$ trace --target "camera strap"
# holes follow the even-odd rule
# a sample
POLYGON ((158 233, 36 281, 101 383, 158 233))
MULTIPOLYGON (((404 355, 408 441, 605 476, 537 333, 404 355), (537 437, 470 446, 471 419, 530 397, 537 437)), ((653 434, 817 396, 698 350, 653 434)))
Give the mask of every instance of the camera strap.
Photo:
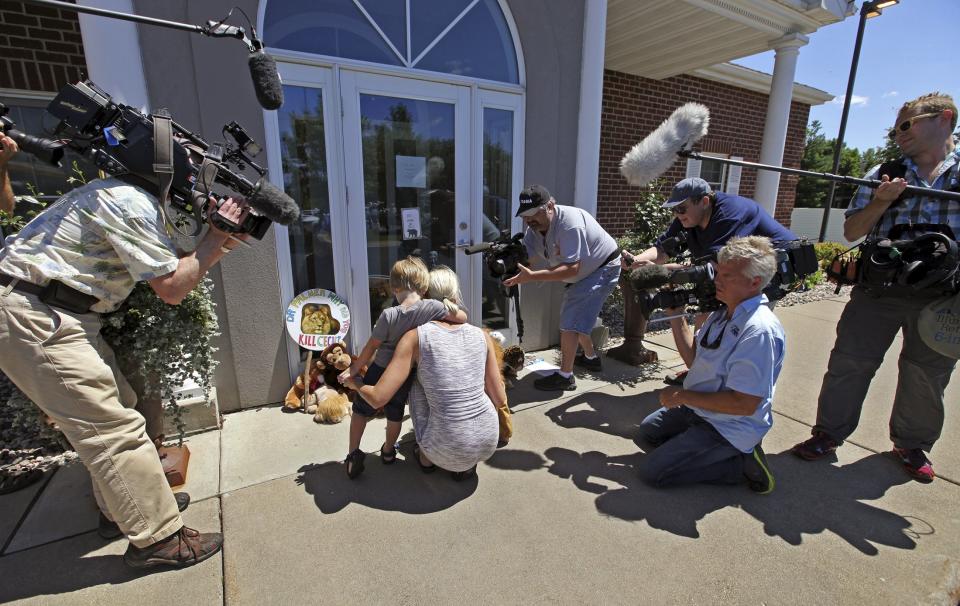
POLYGON ((201 219, 202 207, 194 207, 194 227, 191 233, 185 233, 174 223, 170 219, 170 214, 168 209, 170 189, 174 178, 174 165, 173 161, 174 149, 172 118, 164 108, 151 115, 154 129, 154 155, 153 172, 156 176, 159 190, 160 207, 168 234, 172 237, 173 231, 189 237, 195 237, 201 232, 203 223, 201 219))

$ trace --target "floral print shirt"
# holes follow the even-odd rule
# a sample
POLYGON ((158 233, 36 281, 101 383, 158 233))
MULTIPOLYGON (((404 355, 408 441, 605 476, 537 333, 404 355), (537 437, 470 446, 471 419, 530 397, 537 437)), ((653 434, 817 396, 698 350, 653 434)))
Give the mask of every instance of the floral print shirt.
POLYGON ((69 192, 37 216, 17 234, 8 237, 0 254, 0 272, 41 286, 54 279, 99 299, 90 311, 102 313, 115 310, 128 296, 136 283, 168 274, 176 269, 179 261, 173 242, 166 231, 157 199, 142 189, 113 178, 94 181, 69 192))

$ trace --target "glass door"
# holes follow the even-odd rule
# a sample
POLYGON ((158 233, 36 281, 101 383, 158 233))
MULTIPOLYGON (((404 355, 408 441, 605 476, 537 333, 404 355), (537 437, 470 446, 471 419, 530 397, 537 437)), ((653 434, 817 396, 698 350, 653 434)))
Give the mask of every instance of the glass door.
MULTIPOLYGON (((338 148, 338 98, 334 93, 332 69, 293 64, 279 64, 279 70, 283 81, 284 105, 275 112, 264 112, 267 140, 279 143, 268 147, 268 166, 271 179, 298 203, 302 211, 298 222, 289 226, 275 225, 282 303, 286 304, 304 290, 319 288, 331 290, 343 296, 349 289, 349 275, 334 262, 347 256, 347 245, 344 237, 347 217, 342 204, 330 202, 341 199, 341 168, 338 163, 339 154, 327 152, 338 148)), ((291 376, 296 376, 304 353, 292 340, 287 340, 291 376)))
POLYGON ((396 261, 409 255, 420 256, 428 266, 445 265, 457 271, 467 306, 474 299, 474 278, 463 248, 473 243, 470 213, 470 91, 468 87, 341 70, 340 81, 343 116, 344 153, 349 229, 350 267, 352 288, 349 299, 354 328, 353 344, 363 344, 382 309, 396 304, 388 284, 390 269, 396 261))
MULTIPOLYGON (((510 236, 522 231, 522 221, 513 215, 522 185, 519 164, 523 154, 522 96, 487 90, 479 90, 475 99, 474 137, 479 154, 479 162, 475 169, 475 199, 479 201, 472 210, 475 228, 473 236, 476 241, 489 241, 504 235, 510 236)), ((480 278, 470 309, 480 309, 483 327, 501 332, 511 342, 515 342, 517 334, 516 311, 513 300, 507 297, 499 279, 493 276, 478 258, 473 272, 480 278)))

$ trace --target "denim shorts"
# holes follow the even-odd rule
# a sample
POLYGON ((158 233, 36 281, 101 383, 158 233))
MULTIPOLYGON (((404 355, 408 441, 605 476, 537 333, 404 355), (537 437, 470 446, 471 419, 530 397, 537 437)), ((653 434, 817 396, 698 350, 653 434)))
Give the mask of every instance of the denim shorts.
POLYGON ((560 314, 560 331, 571 331, 586 335, 590 335, 602 308, 604 302, 616 286, 619 279, 621 269, 619 256, 618 258, 599 268, 578 282, 570 284, 565 288, 560 314))
MULTIPOLYGON (((384 407, 385 414, 388 421, 402 422, 405 406, 412 383, 416 377, 416 369, 414 368, 407 379, 401 386, 396 393, 384 407)), ((367 417, 374 417, 378 411, 357 394, 352 407, 354 413, 367 417)), ((376 364, 371 364, 368 369, 363 379, 366 385, 376 385, 386 369, 376 364)))

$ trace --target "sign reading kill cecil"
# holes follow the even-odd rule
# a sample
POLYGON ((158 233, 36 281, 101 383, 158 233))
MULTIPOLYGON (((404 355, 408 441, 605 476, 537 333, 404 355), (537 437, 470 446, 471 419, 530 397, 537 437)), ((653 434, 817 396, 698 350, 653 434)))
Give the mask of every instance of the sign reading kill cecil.
POLYGON ((301 293, 290 302, 285 314, 285 321, 288 333, 299 346, 314 351, 321 351, 329 345, 343 341, 350 325, 350 314, 346 302, 334 292, 324 289, 312 289, 301 293))

